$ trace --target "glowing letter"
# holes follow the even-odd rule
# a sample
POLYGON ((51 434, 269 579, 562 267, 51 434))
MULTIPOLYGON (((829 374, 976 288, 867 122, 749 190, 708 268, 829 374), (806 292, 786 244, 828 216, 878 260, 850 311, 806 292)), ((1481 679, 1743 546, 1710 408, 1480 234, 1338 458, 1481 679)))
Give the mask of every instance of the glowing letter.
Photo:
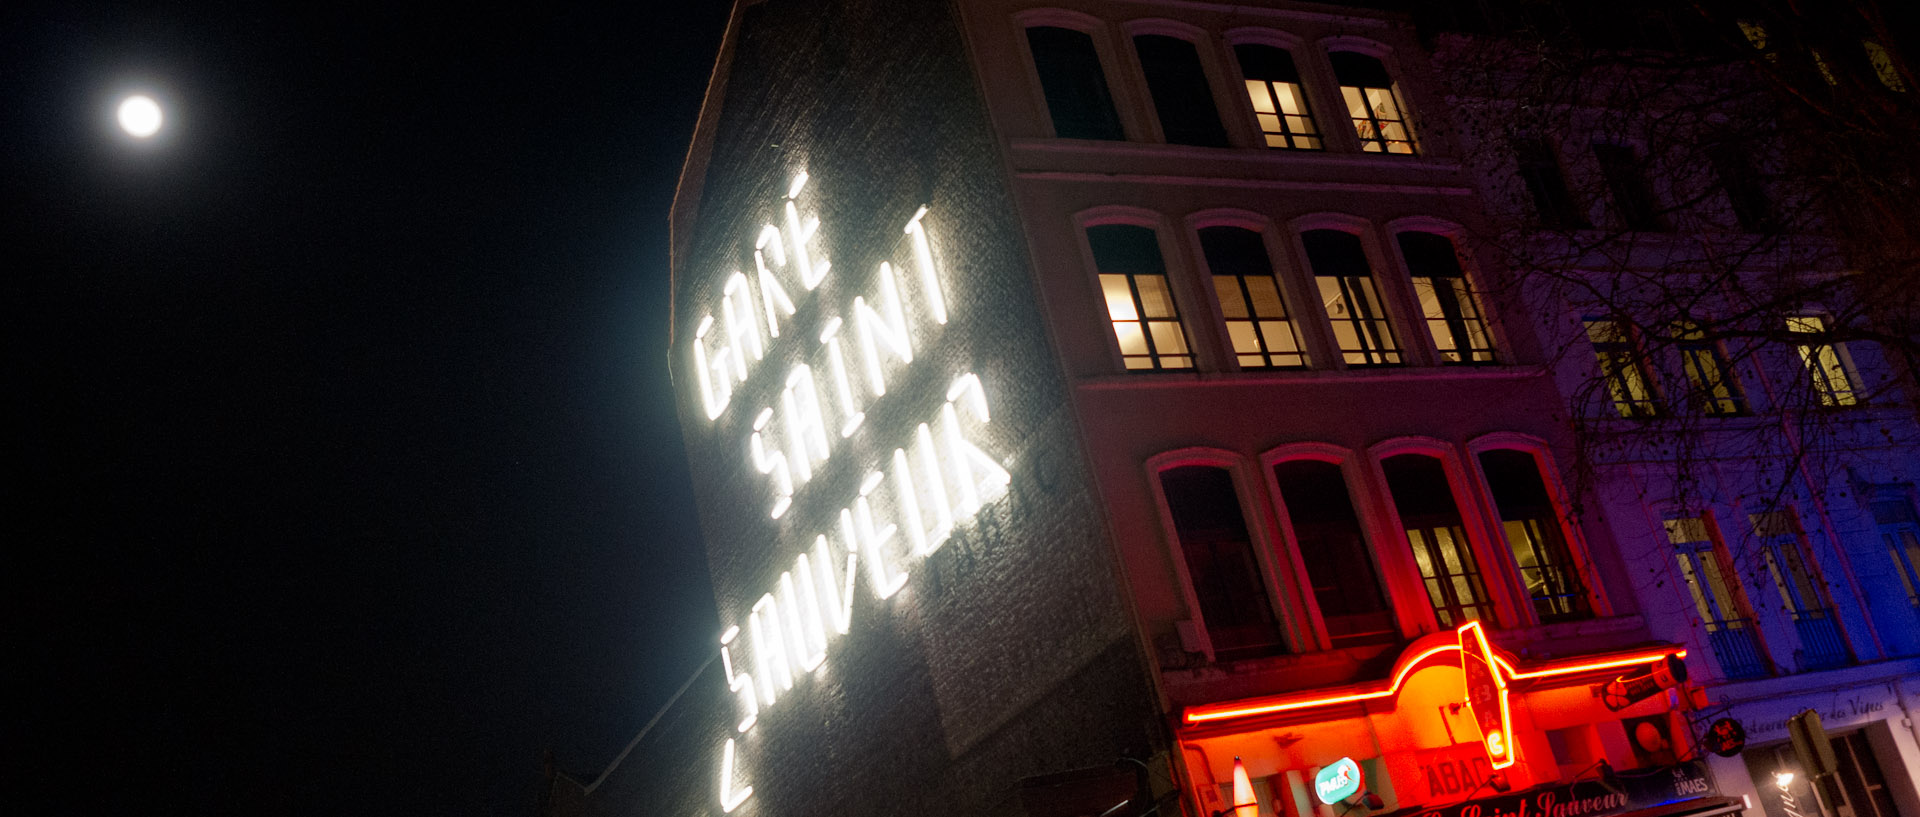
POLYGON ((779 680, 782 689, 792 689, 791 669, 782 640, 781 625, 777 615, 777 604, 771 593, 766 593, 752 608, 749 619, 756 669, 761 677, 763 695, 767 706, 775 702, 774 680, 779 680))
POLYGON ((1010 482, 1010 476, 998 463, 964 438, 960 429, 956 404, 965 405, 983 424, 989 421, 986 402, 977 377, 970 373, 957 378, 950 387, 947 402, 941 409, 948 464, 953 470, 961 498, 958 508, 963 515, 970 516, 980 508, 983 499, 990 499, 1010 482), (970 395, 972 399, 961 401, 970 395))
POLYGON ((837 334, 842 324, 841 318, 835 317, 829 320, 820 337, 821 343, 827 346, 829 369, 833 378, 836 396, 844 419, 840 431, 842 438, 850 437, 864 419, 864 414, 856 400, 848 379, 844 357, 837 334))
MULTIPOLYGON (((788 591, 795 603, 793 610, 799 627, 803 630, 801 638, 808 651, 804 654, 803 665, 809 673, 818 668, 824 660, 827 647, 827 636, 823 621, 819 588, 808 555, 803 552, 797 557, 793 573, 798 576, 798 592, 788 591)), ((824 570, 831 565, 823 565, 824 570)))
POLYGON ((767 225, 763 230, 754 253, 755 262, 758 273, 757 278, 762 298, 767 328, 770 336, 776 338, 780 337, 776 308, 788 316, 795 315, 796 308, 784 288, 779 284, 766 265, 763 250, 770 249, 774 253, 776 265, 785 266, 784 253, 781 249, 778 230, 771 225, 767 225))
POLYGON ((849 633, 857 559, 857 543, 852 537, 850 517, 843 511, 843 531, 847 536, 845 579, 844 592, 837 581, 830 555, 829 541, 825 535, 816 536, 815 557, 820 564, 820 593, 818 597, 825 612, 830 615, 835 631, 840 634, 849 633))
POLYGON ((725 287, 722 302, 722 312, 728 343, 732 353, 736 379, 744 381, 747 375, 746 364, 742 350, 743 344, 751 352, 755 361, 762 359, 764 352, 756 321, 752 318, 753 308, 750 287, 745 276, 736 271, 729 279, 725 287))
POLYGON ((934 528, 925 535, 928 543, 927 552, 937 550, 949 537, 955 523, 938 459, 938 452, 928 425, 923 423, 916 428, 915 449, 921 463, 921 482, 925 485, 934 513, 934 528))
POLYGON ((749 798, 753 792, 752 786, 748 785, 735 792, 732 788, 735 760, 735 739, 727 738, 724 746, 720 780, 720 795, 723 813, 730 813, 749 798))
POLYGON ((873 396, 883 396, 886 392, 879 357, 878 344, 884 344, 901 363, 912 363, 913 355, 902 308, 894 280, 893 269, 889 263, 881 262, 879 273, 879 312, 868 306, 863 298, 855 296, 854 311, 873 396))
POLYGON ((704 407, 710 420, 715 419, 726 409, 731 397, 731 382, 725 369, 724 350, 721 359, 710 364, 704 341, 714 322, 711 313, 703 316, 696 330, 693 345, 694 364, 704 407), (719 374, 719 388, 716 393, 713 374, 719 374))
POLYGON ((809 291, 813 291, 826 276, 830 268, 829 260, 823 256, 816 258, 809 251, 807 244, 814 236, 819 226, 819 219, 810 216, 803 221, 800 216, 795 201, 808 180, 807 174, 803 172, 797 175, 790 186, 784 207, 786 231, 793 253, 793 263, 797 266, 803 286, 809 291))
POLYGON ((937 324, 944 325, 947 321, 946 307, 929 245, 921 219, 927 212, 927 207, 922 206, 905 226, 905 231, 910 238, 915 264, 919 272, 928 308, 937 324))
POLYGON ((888 598, 899 590, 907 582, 908 574, 904 571, 889 576, 889 570, 884 557, 884 548, 890 544, 897 530, 897 526, 890 523, 883 528, 876 529, 868 496, 884 479, 882 472, 874 471, 869 474, 863 482, 859 497, 855 500, 853 512, 860 538, 869 555, 870 569, 876 595, 880 599, 888 598))
POLYGON ((729 690, 739 695, 746 716, 737 724, 737 731, 745 733, 757 722, 758 703, 752 687, 753 680, 751 675, 743 672, 737 674, 733 671, 729 645, 740 632, 738 626, 732 626, 721 637, 721 655, 723 662, 723 669, 728 680, 729 690))
POLYGON ((750 439, 750 451, 755 468, 762 474, 771 474, 774 482, 775 498, 770 518, 779 519, 791 505, 794 491, 793 482, 786 458, 778 449, 769 450, 765 444, 762 433, 772 415, 772 409, 763 409, 755 421, 750 439))
MULTIPOLYGON (((819 667, 825 656, 824 634, 819 640, 817 652, 809 635, 806 619, 809 610, 813 611, 817 623, 817 607, 803 606, 791 572, 781 574, 778 587, 785 604, 785 614, 792 642, 792 659, 798 662, 802 671, 811 672, 819 667)), ((799 560, 804 561, 806 556, 802 553, 799 560)))
POLYGON ((782 421, 786 428, 791 456, 789 464, 803 481, 811 478, 813 462, 827 459, 829 452, 827 439, 810 368, 804 364, 799 364, 790 372, 781 396, 782 421))

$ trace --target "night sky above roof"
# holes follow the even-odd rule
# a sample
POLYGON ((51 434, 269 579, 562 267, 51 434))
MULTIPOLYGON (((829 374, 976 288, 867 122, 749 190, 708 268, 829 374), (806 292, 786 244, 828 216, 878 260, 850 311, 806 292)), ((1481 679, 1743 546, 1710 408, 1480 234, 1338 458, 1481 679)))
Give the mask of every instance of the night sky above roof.
POLYGON ((256 2, 216 16, 72 3, 0 11, 6 308, 11 485, 8 675, 31 689, 8 718, 10 813, 531 814, 540 791, 542 755, 551 749, 560 768, 590 780, 709 655, 718 630, 687 481, 666 356, 668 206, 726 18, 725 2, 508 10, 295 12, 256 2), (156 142, 136 145, 112 129, 113 104, 127 90, 151 91, 168 113, 156 142))

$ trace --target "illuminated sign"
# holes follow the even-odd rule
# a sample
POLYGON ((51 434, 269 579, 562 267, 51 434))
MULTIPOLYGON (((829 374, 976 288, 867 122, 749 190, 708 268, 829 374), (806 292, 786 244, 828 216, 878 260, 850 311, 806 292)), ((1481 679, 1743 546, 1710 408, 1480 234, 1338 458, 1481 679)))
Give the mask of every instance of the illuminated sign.
POLYGON ((1493 768, 1500 769, 1512 765, 1514 760, 1508 691, 1479 621, 1473 621, 1461 626, 1458 631, 1462 670, 1465 680, 1465 699, 1482 732, 1484 744, 1493 768))
MULTIPOLYGON (((741 715, 733 731, 744 735, 797 684, 823 667, 834 643, 853 629, 853 598, 860 584, 881 601, 903 589, 915 564, 940 548, 959 527, 1005 493, 1011 477, 999 460, 975 444, 978 433, 991 419, 981 380, 969 371, 943 375, 944 397, 889 392, 950 317, 924 206, 901 222, 900 242, 877 264, 870 287, 836 304, 815 296, 837 271, 820 241, 820 222, 807 205, 809 176, 797 173, 763 225, 749 238, 753 270, 728 273, 719 296, 697 322, 689 352, 704 415, 717 423, 734 412, 753 419, 739 441, 742 458, 761 478, 760 513, 781 520, 799 504, 831 510, 820 529, 804 531, 774 548, 792 563, 719 639, 722 668, 741 715), (807 490, 822 471, 857 446, 860 451, 881 451, 853 464, 864 474, 852 494, 830 497, 807 490), (878 429, 866 421, 870 411, 888 400, 930 404, 918 418, 878 429), (738 407, 750 384, 775 393, 763 406, 738 407), (802 336, 797 326, 805 319, 820 329, 802 336), (775 359, 792 361, 783 372, 773 368, 775 359)), ((736 739, 730 734, 722 750, 719 791, 723 811, 731 813, 753 794, 738 775, 736 739)))
POLYGON ((1314 790, 1320 802, 1330 805, 1338 803, 1359 793, 1364 785, 1361 767, 1350 758, 1344 757, 1323 768, 1315 775, 1314 790))

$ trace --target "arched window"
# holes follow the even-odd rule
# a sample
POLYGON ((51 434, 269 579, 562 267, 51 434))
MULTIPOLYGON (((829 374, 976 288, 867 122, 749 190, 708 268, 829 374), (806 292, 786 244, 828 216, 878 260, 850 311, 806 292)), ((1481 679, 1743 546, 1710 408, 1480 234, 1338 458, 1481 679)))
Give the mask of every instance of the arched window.
POLYGON ((1396 641, 1399 635, 1340 465, 1318 460, 1290 460, 1274 464, 1273 473, 1287 516, 1289 525, 1332 647, 1336 649, 1353 645, 1396 641))
POLYGON ((1087 33, 1073 29, 1049 26, 1034 26, 1026 30, 1029 45, 1056 136, 1063 138, 1122 140, 1124 135, 1107 83, 1093 38, 1087 33))
POLYGON ((1195 44, 1184 39, 1160 34, 1141 34, 1133 39, 1164 137, 1168 143, 1227 148, 1229 143, 1195 44))
POLYGON ((1299 72, 1290 52, 1278 47, 1253 43, 1234 46, 1235 52, 1265 144, 1271 148, 1319 150, 1323 144, 1304 91, 1299 72))
POLYGON ((1387 458, 1381 463, 1391 494, 1438 623, 1445 628, 1453 628, 1472 620, 1493 621, 1493 606, 1442 463, 1437 457, 1417 454, 1403 454, 1387 458))
POLYGON ((1490 363, 1496 361, 1492 339, 1454 245, 1446 236, 1423 232, 1401 232, 1397 238, 1428 327, 1443 363, 1490 363))
POLYGON ((1086 232, 1098 273, 1099 283, 1125 366, 1129 370, 1174 369, 1193 369, 1194 360, 1172 291, 1156 235, 1151 228, 1121 224, 1089 226, 1086 232))
POLYGON ((1371 268, 1358 236, 1340 230, 1318 229, 1304 232, 1301 239, 1338 346, 1346 364, 1351 366, 1398 365, 1403 361, 1385 309, 1371 274, 1371 268))
POLYGON ((1284 643, 1230 470, 1212 465, 1190 465, 1166 469, 1158 477, 1202 621, 1217 660, 1224 660, 1283 652, 1284 643))
POLYGON ((1502 531, 1513 556, 1516 569, 1540 622, 1547 623, 1591 618, 1593 614, 1588 592, 1562 531, 1560 515, 1532 454, 1518 450, 1496 449, 1483 452, 1478 458, 1501 522, 1502 531))
POLYGON ((1237 362, 1244 369, 1305 367, 1308 361, 1288 315, 1275 273, 1260 232, 1233 226, 1217 226, 1198 229, 1200 242, 1237 362))
POLYGON ((1382 61, 1372 56, 1350 51, 1334 51, 1329 56, 1347 108, 1364 151, 1416 155, 1418 148, 1399 89, 1382 61))

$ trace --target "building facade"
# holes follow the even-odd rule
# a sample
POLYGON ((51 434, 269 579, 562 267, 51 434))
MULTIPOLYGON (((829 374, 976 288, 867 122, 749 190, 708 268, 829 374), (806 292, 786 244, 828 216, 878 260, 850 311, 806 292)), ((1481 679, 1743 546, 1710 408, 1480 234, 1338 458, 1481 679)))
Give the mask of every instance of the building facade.
POLYGON ((552 813, 786 815, 890 813, 1286 817, 1405 814, 1718 814, 1765 809, 1740 760, 1707 760, 1699 730, 1730 711, 1764 750, 1782 706, 1855 707, 1883 796, 1911 814, 1913 630, 1897 574, 1861 566, 1908 530, 1890 499, 1911 486, 1910 453, 1884 444, 1862 462, 1888 523, 1842 514, 1811 484, 1793 510, 1745 505, 1736 486, 1676 510, 1661 504, 1657 470, 1629 457, 1576 477, 1580 372, 1625 340, 1572 314, 1543 314, 1497 237, 1516 206, 1504 171, 1458 107, 1460 62, 1402 14, 1301 3, 764 0, 736 5, 673 210, 672 366, 721 618, 715 659, 598 779, 550 799, 552 813), (1727 618, 1693 619, 1719 554, 1739 513, 1752 517, 1793 608, 1785 619, 1751 605, 1765 675, 1727 669, 1727 618))

